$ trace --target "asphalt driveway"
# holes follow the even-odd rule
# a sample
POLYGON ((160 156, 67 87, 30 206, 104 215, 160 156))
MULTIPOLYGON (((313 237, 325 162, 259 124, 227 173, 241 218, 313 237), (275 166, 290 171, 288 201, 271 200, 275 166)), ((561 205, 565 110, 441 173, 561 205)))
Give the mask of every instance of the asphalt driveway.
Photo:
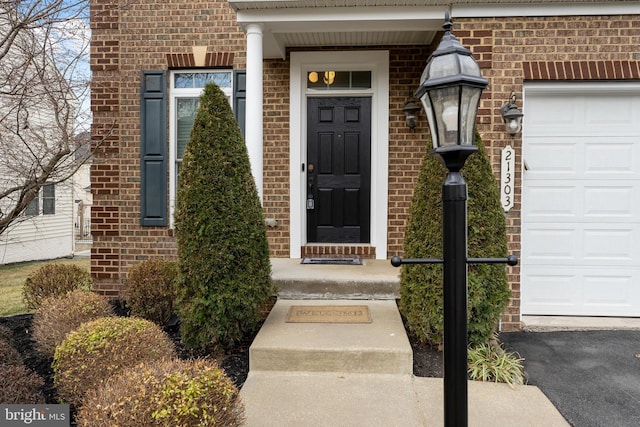
POLYGON ((607 427, 640 426, 640 331, 600 330, 588 331, 534 332, 501 333, 500 337, 508 351, 516 351, 525 359, 524 365, 529 384, 539 387, 567 420, 571 424, 576 427, 607 427))

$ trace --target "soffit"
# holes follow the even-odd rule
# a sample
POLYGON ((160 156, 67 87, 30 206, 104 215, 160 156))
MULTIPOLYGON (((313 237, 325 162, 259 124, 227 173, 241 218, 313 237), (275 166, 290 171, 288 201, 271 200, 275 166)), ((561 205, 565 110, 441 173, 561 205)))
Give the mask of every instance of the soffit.
POLYGON ((245 29, 251 24, 260 24, 263 30, 263 58, 285 58, 288 47, 345 46, 425 45, 431 44, 442 25, 445 9, 450 6, 452 18, 468 17, 530 16, 596 15, 609 14, 640 13, 640 1, 552 0, 541 1, 531 0, 374 0, 230 0, 229 4, 236 10, 238 23, 245 29))

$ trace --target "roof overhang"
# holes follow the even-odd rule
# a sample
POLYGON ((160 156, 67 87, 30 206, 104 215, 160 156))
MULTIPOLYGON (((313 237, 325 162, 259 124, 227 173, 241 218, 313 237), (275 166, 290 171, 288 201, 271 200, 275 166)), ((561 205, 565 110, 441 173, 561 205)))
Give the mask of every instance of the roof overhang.
POLYGON ((640 13, 640 2, 628 0, 617 1, 575 0, 547 0, 542 2, 534 0, 322 0, 229 0, 229 4, 236 11, 238 24, 245 29, 249 24, 260 24, 263 29, 263 58, 285 58, 287 47, 341 46, 430 45, 437 32, 441 30, 445 8, 451 7, 451 18, 472 17, 526 16, 594 15, 640 13))

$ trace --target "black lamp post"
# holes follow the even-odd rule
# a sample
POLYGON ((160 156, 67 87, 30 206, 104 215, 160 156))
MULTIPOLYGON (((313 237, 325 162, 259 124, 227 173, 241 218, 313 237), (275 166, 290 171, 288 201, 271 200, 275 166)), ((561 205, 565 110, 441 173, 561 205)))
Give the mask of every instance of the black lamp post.
POLYGON ((428 61, 416 94, 423 104, 429 122, 434 150, 430 153, 437 156, 448 171, 442 189, 443 215, 443 259, 401 259, 395 256, 391 261, 394 266, 404 264, 443 263, 444 347, 444 426, 468 426, 467 386, 467 263, 507 263, 514 266, 518 259, 512 256, 505 259, 467 259, 467 187, 460 171, 469 155, 478 150, 474 144, 476 115, 481 94, 488 82, 481 75, 479 66, 468 49, 464 48, 451 33, 452 24, 447 11, 445 15, 444 35, 438 47, 428 61))

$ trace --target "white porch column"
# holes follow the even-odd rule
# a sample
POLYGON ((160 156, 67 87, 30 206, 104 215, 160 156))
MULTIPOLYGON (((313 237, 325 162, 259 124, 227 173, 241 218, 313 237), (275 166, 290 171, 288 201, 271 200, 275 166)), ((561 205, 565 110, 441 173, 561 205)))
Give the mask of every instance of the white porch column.
POLYGON ((246 122, 245 137, 252 171, 261 203, 263 200, 263 31, 262 24, 249 24, 246 28, 247 40, 246 69, 246 122))

